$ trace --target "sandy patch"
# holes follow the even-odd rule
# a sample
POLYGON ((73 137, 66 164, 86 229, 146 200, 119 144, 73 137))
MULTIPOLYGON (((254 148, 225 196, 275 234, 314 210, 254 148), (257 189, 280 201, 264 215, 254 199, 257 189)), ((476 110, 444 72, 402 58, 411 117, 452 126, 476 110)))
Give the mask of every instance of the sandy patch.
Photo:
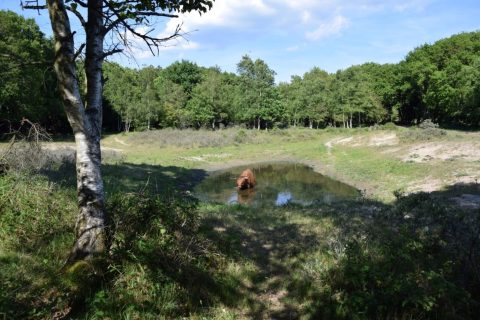
POLYGON ((114 137, 114 139, 116 142, 121 144, 125 146, 129 146, 129 144, 128 144, 122 140, 116 137, 114 137))
POLYGON ((381 134, 375 135, 369 138, 369 140, 367 144, 369 146, 391 146, 396 145, 399 143, 399 139, 398 139, 396 134, 394 133, 390 133, 386 134, 381 134))
POLYGON ((330 149, 335 145, 348 145, 353 147, 368 146, 393 146, 398 144, 399 140, 396 133, 379 133, 374 135, 366 136, 360 136, 352 137, 354 136, 346 137, 341 137, 333 139, 325 143, 325 146, 330 149))
POLYGON ((229 157, 232 154, 225 153, 222 153, 218 154, 206 154, 198 156, 183 157, 179 157, 179 159, 184 160, 195 162, 207 162, 214 159, 220 159, 229 157))
POLYGON ((400 147, 391 147, 389 148, 384 149, 380 152, 383 154, 389 154, 396 153, 402 150, 402 148, 400 147))
POLYGON ((480 161, 480 143, 471 141, 463 142, 435 142, 423 143, 415 145, 406 151, 406 155, 402 159, 403 161, 414 162, 424 162, 433 160, 448 161, 460 160, 471 161, 480 161))
POLYGON ((421 192, 419 191, 427 192, 431 192, 439 190, 443 187, 445 186, 445 182, 438 179, 433 179, 429 177, 428 177, 424 179, 423 180, 414 182, 407 188, 408 192, 421 192))

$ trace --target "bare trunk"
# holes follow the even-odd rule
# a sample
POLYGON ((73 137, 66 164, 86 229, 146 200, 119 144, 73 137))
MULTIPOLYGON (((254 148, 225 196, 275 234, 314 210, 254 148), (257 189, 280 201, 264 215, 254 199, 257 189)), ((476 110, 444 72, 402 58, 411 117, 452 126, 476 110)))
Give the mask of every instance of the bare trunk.
POLYGON ((103 50, 103 36, 92 33, 92 30, 102 30, 103 21, 98 10, 102 4, 102 0, 88 1, 94 5, 89 11, 87 31, 87 37, 95 37, 91 45, 87 47, 86 65, 87 87, 87 97, 86 106, 82 103, 74 58, 74 43, 66 10, 63 0, 48 0, 48 6, 55 42, 55 69, 67 117, 75 135, 76 147, 77 195, 79 209, 75 231, 75 242, 68 261, 72 262, 84 259, 91 259, 106 252, 107 247, 106 234, 105 230, 107 219, 104 208, 104 191, 100 168, 101 164, 100 138, 102 118, 102 79, 101 66, 103 50), (101 28, 97 28, 99 23, 101 28))
POLYGON ((309 128, 312 129, 313 129, 313 122, 310 118, 309 120, 309 128))

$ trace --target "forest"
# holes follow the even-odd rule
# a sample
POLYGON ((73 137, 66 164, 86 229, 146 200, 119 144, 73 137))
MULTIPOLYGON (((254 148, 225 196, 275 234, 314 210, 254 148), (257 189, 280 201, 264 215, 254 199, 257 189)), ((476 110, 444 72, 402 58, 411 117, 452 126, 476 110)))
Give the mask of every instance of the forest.
MULTIPOLYGON (((178 61, 164 68, 151 66, 134 69, 111 62, 104 63, 104 113, 103 128, 105 132, 136 131, 165 128, 208 128, 215 129, 236 126, 260 129, 295 127, 323 128, 328 127, 364 127, 392 122, 403 125, 417 124, 428 119, 445 127, 466 128, 480 126, 480 31, 457 34, 430 44, 423 44, 409 52, 403 60, 395 64, 379 64, 370 62, 329 73, 315 66, 303 75, 292 75, 290 82, 275 83, 275 72, 264 60, 244 55, 238 63, 236 73, 224 72, 218 66, 203 67, 186 60, 178 61)), ((26 19, 10 11, 0 11, 0 132, 6 132, 23 118, 40 123, 52 133, 66 133, 70 130, 58 95, 55 75, 52 67, 53 55, 52 40, 45 37, 32 19, 26 19)), ((80 56, 77 61, 79 71, 83 62, 80 56)), ((78 73, 80 81, 85 76, 78 73)))

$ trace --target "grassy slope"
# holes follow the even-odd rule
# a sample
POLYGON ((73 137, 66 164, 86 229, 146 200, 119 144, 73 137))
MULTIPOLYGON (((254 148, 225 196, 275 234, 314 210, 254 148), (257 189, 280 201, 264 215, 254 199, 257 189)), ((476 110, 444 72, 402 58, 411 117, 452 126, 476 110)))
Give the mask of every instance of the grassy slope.
MULTIPOLYGON (((192 238, 182 247, 183 238, 178 238, 178 230, 166 231, 162 221, 158 230, 135 225, 129 228, 140 232, 126 255, 117 257, 112 274, 106 278, 104 287, 81 293, 86 296, 85 309, 77 315, 81 318, 150 318, 187 316, 194 319, 277 318, 349 318, 353 312, 360 312, 358 317, 421 315, 447 304, 436 292, 444 292, 454 307, 463 306, 468 319, 469 297, 462 291, 457 292, 436 276, 449 280, 448 262, 459 257, 444 254, 449 247, 438 249, 428 241, 438 233, 416 235, 407 229, 396 237, 398 227, 397 206, 401 216, 424 206, 436 216, 443 217, 443 207, 430 208, 429 204, 463 193, 480 193, 476 185, 447 189, 422 198, 412 196, 393 203, 393 190, 409 188, 428 179, 446 181, 460 172, 479 172, 479 163, 459 158, 449 161, 404 162, 398 159, 418 141, 402 142, 394 146, 367 146, 371 138, 391 131, 343 130, 296 130, 265 132, 229 130, 222 132, 155 132, 105 137, 102 145, 123 150, 124 162, 108 161, 103 168, 108 195, 149 189, 163 194, 167 190, 188 190, 212 169, 270 159, 299 161, 312 165, 317 170, 366 190, 370 200, 319 207, 250 208, 239 206, 199 204, 200 221, 198 245, 192 245, 192 238), (413 290, 418 293, 411 301, 401 300, 402 294, 413 290), (392 216, 386 220, 382 210, 387 210, 392 216), (150 251, 152 247, 163 248, 160 253, 150 251), (420 256, 406 263, 404 257, 420 256), (428 276, 418 276, 418 270, 424 270, 428 276), (176 239, 177 245, 170 244, 169 239, 176 239), (378 311, 377 305, 388 307, 378 311), (391 273, 399 280, 389 279, 391 273), (346 138, 349 143, 337 143, 346 138)), ((0 274, 3 290, 0 296, 0 308, 13 317, 50 317, 52 310, 67 312, 72 301, 65 293, 85 290, 56 272, 68 251, 75 211, 73 168, 66 166, 37 178, 7 176, 0 178, 2 206, 0 218, 0 259, 3 265, 0 274), (42 218, 49 220, 48 228, 42 228, 42 218)), ((457 143, 471 138, 464 133, 450 133, 426 142, 457 143)), ((412 219, 412 225, 421 226, 427 220, 422 216, 421 220, 412 219)), ((468 213, 456 219, 463 222, 468 213)), ((144 225, 156 225, 151 220, 144 225)), ((470 239, 461 238, 463 244, 470 239)))
POLYGON ((163 133, 137 133, 107 137, 103 142, 105 146, 122 149, 128 162, 209 170, 219 169, 224 167, 273 160, 285 160, 302 162, 312 166, 318 171, 350 184, 362 190, 366 190, 369 196, 385 201, 392 201, 394 190, 410 191, 427 180, 439 180, 437 188, 451 184, 455 177, 467 173, 473 173, 475 177, 480 178, 475 172, 480 171, 479 161, 467 161, 460 157, 451 161, 430 161, 414 162, 401 160, 408 151, 418 145, 426 143, 452 144, 477 139, 479 134, 473 136, 467 133, 451 132, 444 136, 420 136, 418 141, 396 140, 393 145, 385 145, 375 146, 370 143, 376 136, 404 136, 411 139, 417 134, 416 130, 399 128, 393 131, 360 129, 354 130, 311 130, 305 129, 264 132, 229 130, 225 133, 220 132, 216 135, 226 135, 220 142, 210 138, 211 132, 192 132, 193 138, 169 136, 169 141, 157 137, 163 133), (342 139, 353 139, 348 143, 335 143, 342 139), (334 141, 331 148, 325 146, 330 141, 334 141), (235 141, 238 135, 242 136, 241 142, 235 141), (238 132, 246 133, 245 137, 238 132), (389 148, 395 152, 388 152, 389 148))

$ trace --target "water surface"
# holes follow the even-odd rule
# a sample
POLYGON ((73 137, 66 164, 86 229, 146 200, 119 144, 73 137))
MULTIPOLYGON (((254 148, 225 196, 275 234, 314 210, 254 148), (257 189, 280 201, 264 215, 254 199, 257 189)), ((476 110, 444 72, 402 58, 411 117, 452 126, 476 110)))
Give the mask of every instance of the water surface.
POLYGON ((194 192, 197 197, 204 201, 210 201, 231 204, 238 203, 248 205, 272 205, 281 206, 290 203, 305 205, 325 203, 329 204, 335 201, 355 198, 360 195, 358 189, 315 172, 312 168, 305 165, 292 163, 281 162, 279 163, 266 163, 232 168, 212 173, 195 188, 194 192), (256 176, 257 185, 252 189, 238 191, 235 186, 236 179, 245 168, 251 168, 256 176))

